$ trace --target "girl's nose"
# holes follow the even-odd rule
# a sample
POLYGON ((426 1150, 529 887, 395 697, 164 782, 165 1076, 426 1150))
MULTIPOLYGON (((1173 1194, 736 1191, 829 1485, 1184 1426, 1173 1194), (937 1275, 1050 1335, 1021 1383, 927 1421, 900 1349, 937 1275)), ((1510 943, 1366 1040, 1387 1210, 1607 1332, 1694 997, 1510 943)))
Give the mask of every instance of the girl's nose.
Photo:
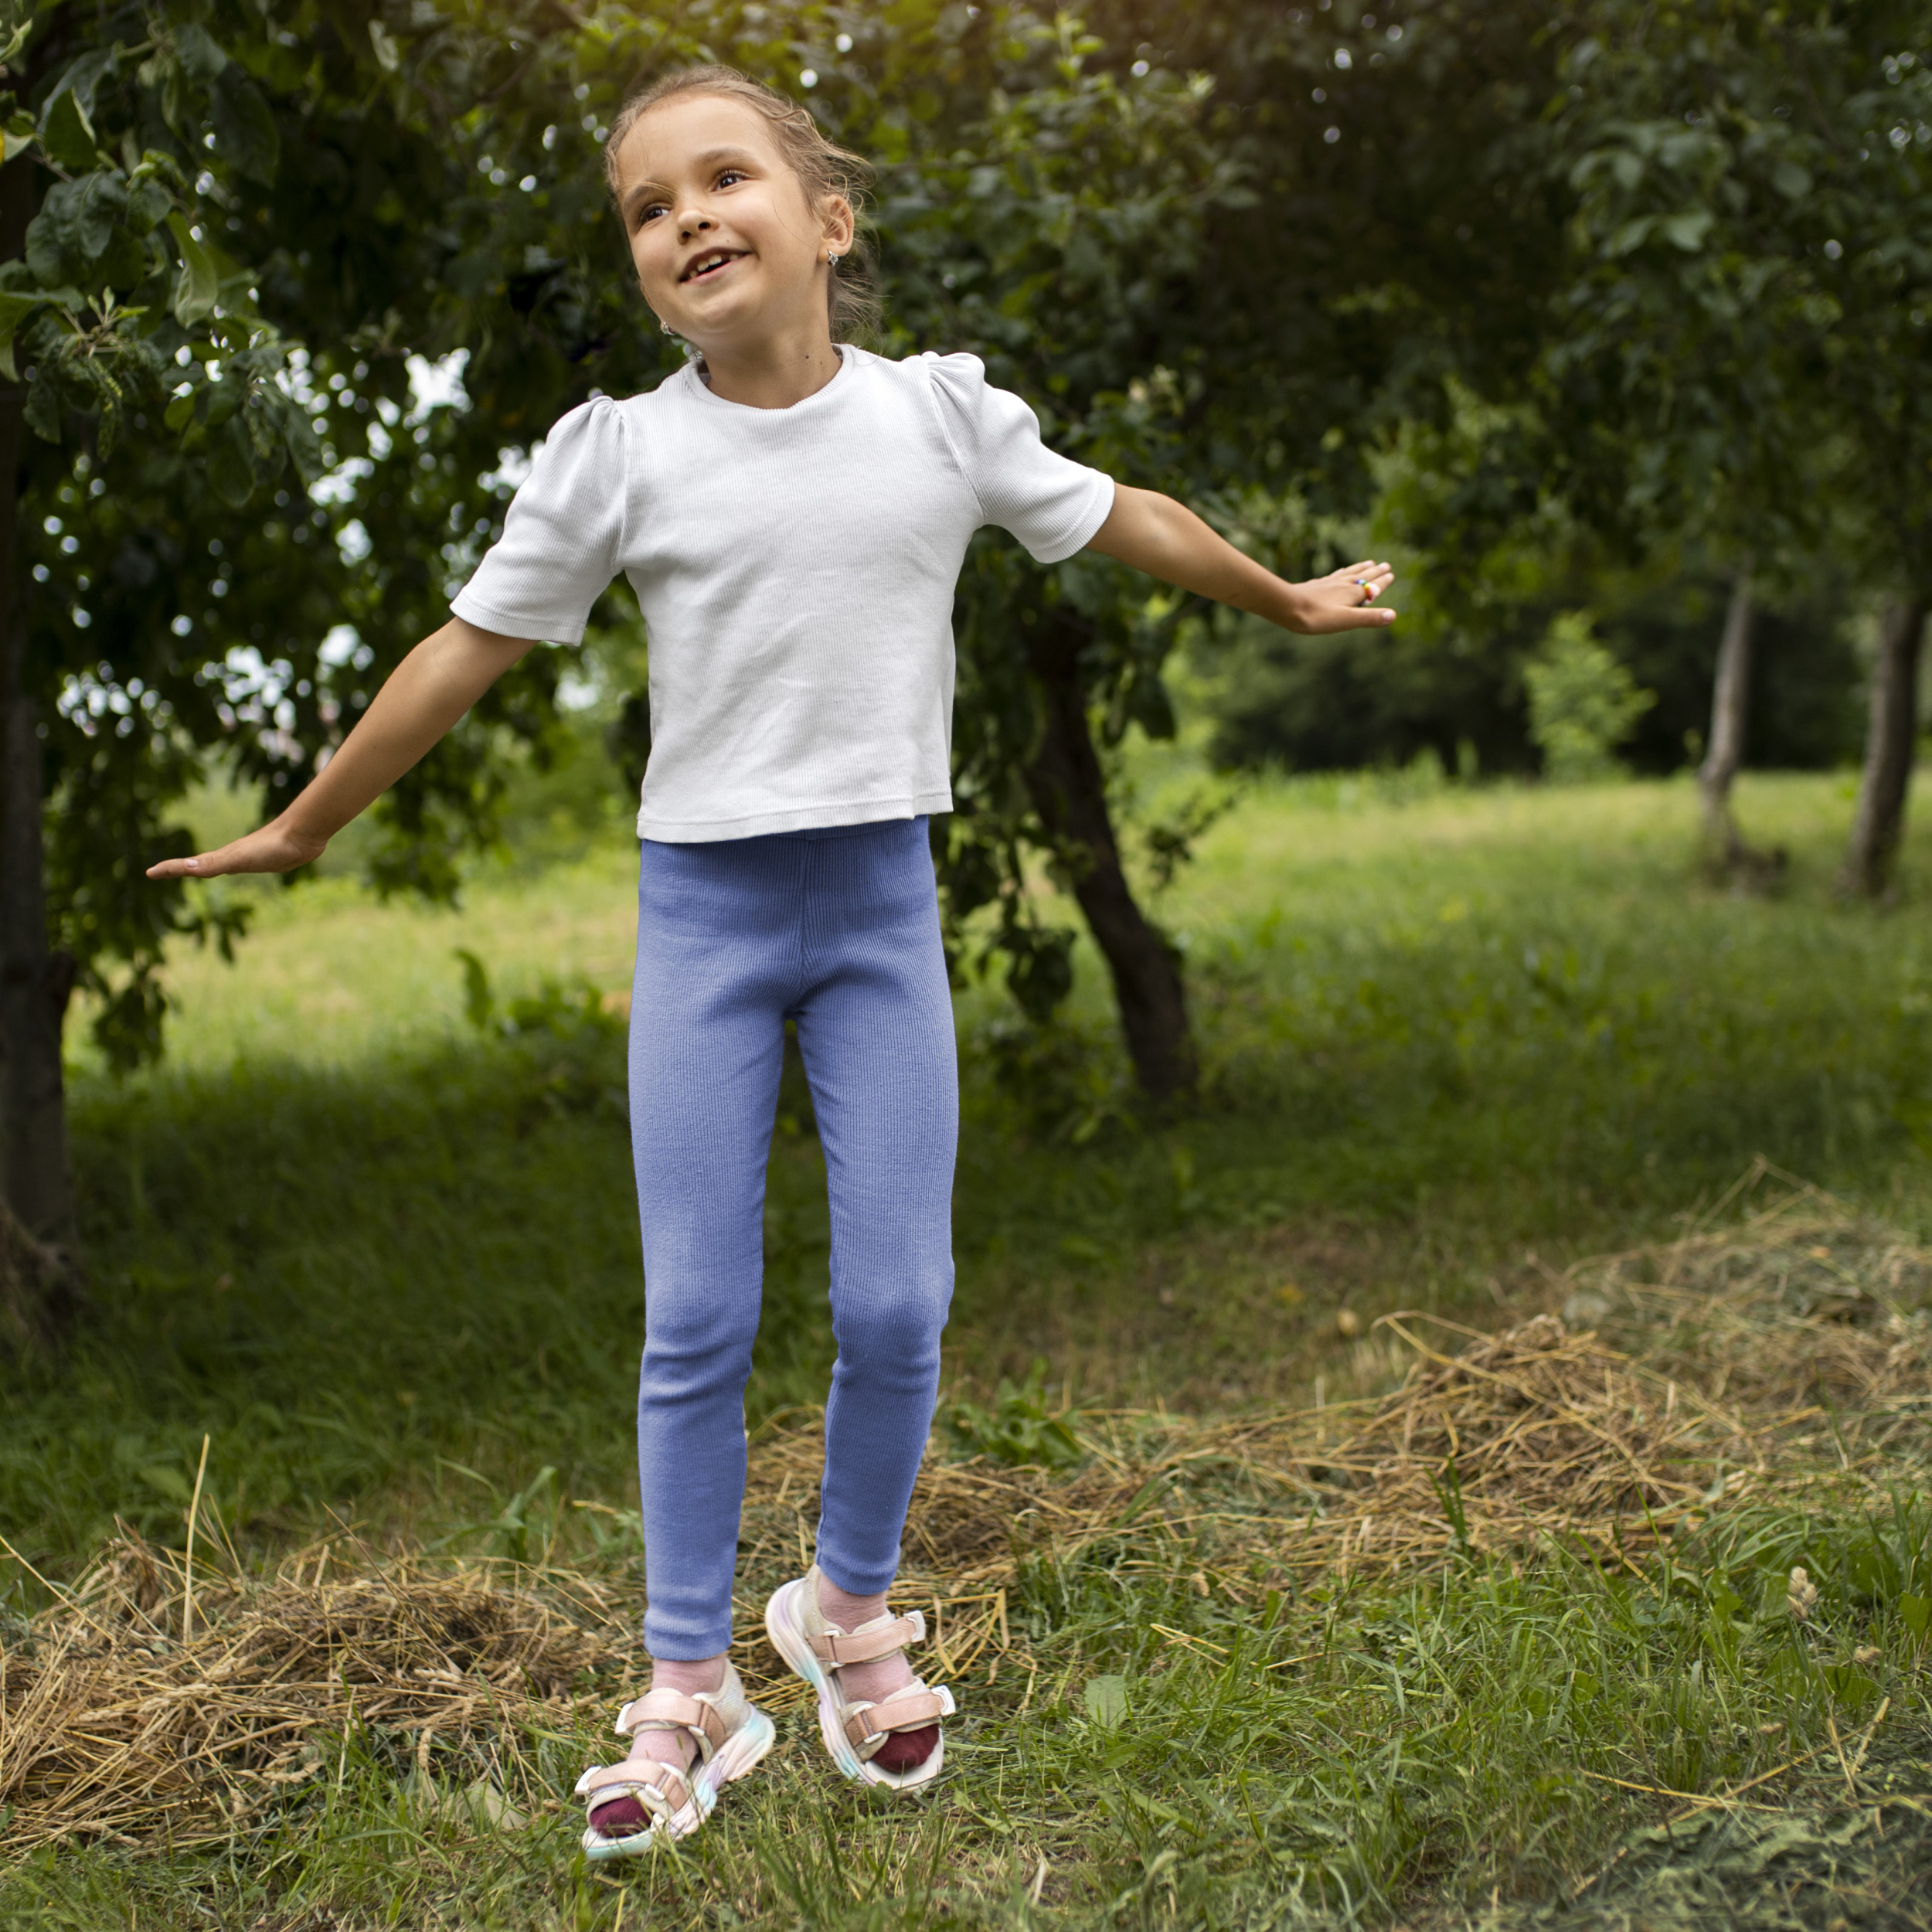
POLYGON ((680 236, 687 240, 696 233, 705 231, 714 225, 709 218, 694 211, 685 211, 679 217, 680 236))

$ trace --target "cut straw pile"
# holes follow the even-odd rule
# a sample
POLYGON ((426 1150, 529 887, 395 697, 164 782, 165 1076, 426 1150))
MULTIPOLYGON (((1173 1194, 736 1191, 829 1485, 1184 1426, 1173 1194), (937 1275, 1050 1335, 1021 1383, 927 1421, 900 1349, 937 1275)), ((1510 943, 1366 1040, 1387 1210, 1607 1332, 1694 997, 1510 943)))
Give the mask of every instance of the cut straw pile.
MULTIPOLYGON (((1183 1577, 1236 1611, 1289 1577, 1415 1572, 1466 1553, 1519 1558, 1554 1537, 1621 1562, 1725 1503, 1825 1468, 1832 1481, 1894 1476, 1932 1422, 1932 1256, 1802 1190, 1743 1226, 1584 1265, 1566 1278, 1565 1310, 1486 1337, 1419 1315, 1384 1318, 1411 1365, 1398 1389, 1360 1403, 1203 1422, 1139 1411, 1073 1417, 1089 1456, 1071 1475, 929 1457, 913 1497, 900 1596, 927 1608, 944 1676, 1029 1664, 1007 1600, 1027 1563, 1090 1556, 1122 1570, 1183 1577)), ((244 1575, 230 1554, 214 1566, 127 1539, 0 1654, 0 1846, 17 1850, 73 1833, 179 1845, 264 1825, 308 1788, 341 1774, 351 1734, 381 1738, 398 1766, 464 1747, 505 1788, 546 1790, 523 1754, 549 1740, 579 1753, 641 1674, 634 1587, 568 1568, 438 1568, 342 1543, 288 1557, 268 1577, 244 1575)), ((752 1447, 738 1627, 757 1633, 764 1590, 808 1560, 821 1455, 815 1417, 767 1430, 752 1447)), ((756 1634, 738 1658, 753 1695, 782 1711, 804 1696, 756 1634)))
POLYGON ((572 1693, 613 1651, 614 1610, 591 1578, 532 1590, 477 1570, 450 1574, 398 1562, 343 1573, 331 1546, 297 1553, 267 1578, 190 1575, 181 1555, 129 1539, 113 1545, 93 1571, 32 1625, 28 1645, 0 1650, 0 1803, 8 1807, 0 1844, 16 1849, 77 1832, 131 1842, 160 1837, 177 1844, 228 1835, 284 1794, 340 1770, 324 1741, 359 1725, 414 1735, 423 1764, 437 1738, 455 1745, 485 1730, 514 1753, 520 1731, 570 1724, 572 1693))

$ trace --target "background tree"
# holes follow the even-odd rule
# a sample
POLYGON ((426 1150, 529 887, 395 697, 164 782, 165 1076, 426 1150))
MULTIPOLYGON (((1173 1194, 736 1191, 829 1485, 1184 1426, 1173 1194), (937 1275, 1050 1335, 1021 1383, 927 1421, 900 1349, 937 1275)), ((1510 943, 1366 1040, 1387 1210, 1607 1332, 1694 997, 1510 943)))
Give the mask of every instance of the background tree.
MULTIPOLYGON (((490 17, 314 3, 260 9, 189 1, 159 11, 45 8, 14 32, 0 320, 22 379, 0 402, 0 454, 12 451, 4 743, 7 1196, 31 1233, 71 1240, 59 1056, 61 1019, 74 984, 97 995, 100 1046, 124 1066, 158 1051, 165 999, 157 974, 165 944, 186 934, 231 945, 244 922, 234 902, 145 882, 145 865, 188 844, 173 811, 214 761, 275 804, 352 724, 389 663, 443 617, 447 594, 495 532, 509 492, 502 462, 594 389, 648 387, 677 358, 636 304, 607 215, 598 148, 614 106, 654 66, 715 53, 791 87, 838 58, 842 29, 824 9, 702 8, 676 29, 615 9, 567 19, 546 5, 490 17), (464 395, 439 406, 418 399, 411 373, 461 351, 464 395)), ((545 748, 560 658, 538 651, 383 803, 377 883, 447 894, 457 851, 488 837, 509 743, 545 748)), ((850 90, 872 146, 910 165, 922 131, 971 121, 1001 71, 1053 72, 1031 15, 1002 15, 978 29, 937 8, 872 36, 879 83, 850 90)))
MULTIPOLYGON (((141 867, 184 843, 178 803, 215 766, 281 798, 352 723, 387 665, 427 629, 498 526, 516 456, 594 387, 629 393, 676 365, 630 291, 602 191, 597 148, 617 101, 651 71, 709 53, 809 97, 833 132, 882 162, 874 236, 894 327, 888 349, 972 347, 1034 403, 1059 447, 1191 500, 1291 573, 1331 565, 1336 531, 1422 450, 1470 447, 1435 547, 1543 517, 1559 473, 1573 527, 1632 527, 1686 501, 1697 455, 1789 393, 1794 420, 1817 423, 1816 396, 1851 396, 1859 423, 1809 455, 1855 479, 1889 451, 1893 512, 1860 537, 1902 560, 1915 509, 1917 394, 1898 372, 1920 349, 1886 243, 1923 172, 1916 121, 1886 124, 1886 214, 1855 230, 1844 128, 1879 111, 1851 81, 1874 71, 1904 100, 1923 71, 1821 19, 1799 37, 1713 5, 1744 63, 1738 83, 1685 25, 1647 41, 1617 0, 1558 30, 1526 5, 1196 9, 1097 0, 1100 35, 1022 8, 693 5, 666 19, 529 0, 477 17, 454 7, 174 0, 158 9, 47 7, 12 18, 6 168, 0 172, 0 329, 21 380, 0 396, 0 455, 10 447, 0 876, 9 1199, 36 1234, 70 1231, 59 1087, 59 1022, 73 984, 95 995, 102 1048, 124 1066, 158 1049, 164 946, 185 935, 232 944, 242 903, 148 886, 141 867), (1787 43, 1834 69, 1822 128, 1794 131, 1775 57, 1787 43), (1719 132, 1655 107, 1687 75, 1731 103, 1719 132), (1846 343, 1836 262, 1897 353, 1846 343), (1785 341, 1757 359, 1745 298, 1762 291, 1785 341), (1825 239, 1798 245, 1795 209, 1825 239)), ((1025 886, 1029 853, 1066 882, 1107 959, 1141 1083, 1157 1097, 1185 1091, 1195 1068, 1179 961, 1135 901, 1108 784, 1109 750, 1129 728, 1172 729, 1162 667, 1193 607, 1093 557, 1043 571, 992 538, 975 545, 961 593, 957 814, 939 853, 954 939, 975 934, 1030 1012, 1049 1014, 1069 985, 1070 934, 1042 927, 1025 886)), ((536 651, 379 808, 379 884, 447 895, 462 849, 489 838, 511 750, 546 753, 563 653, 536 651)), ((1723 476, 1785 474, 1733 440, 1723 476)), ((635 624, 621 593, 598 616, 635 624)), ((1186 828, 1155 828, 1171 858, 1186 828)))
MULTIPOLYGON (((349 725, 389 663, 434 622, 502 515, 501 461, 592 389, 648 387, 675 356, 641 320, 606 222, 597 146, 618 99, 653 67, 713 52, 791 87, 811 73, 835 128, 879 153, 910 190, 881 208, 887 247, 903 232, 906 290, 945 286, 917 178, 969 128, 995 141, 996 168, 1049 163, 1026 235, 962 266, 961 304, 912 301, 910 333, 958 321, 981 281, 1043 307, 1074 260, 1081 293, 1128 305, 1101 340, 1043 350, 1021 379, 1043 404, 1083 355, 1089 366, 1056 425, 1084 448, 1094 397, 1132 381, 1159 267, 1122 256, 1152 238, 1185 258, 1187 198, 1215 191, 1200 154, 1168 155, 1198 114, 1199 94, 1163 80, 1128 90, 1081 77, 1077 36, 1013 9, 965 21, 937 7, 880 28, 815 8, 696 9, 677 29, 615 9, 570 20, 543 6, 491 20, 311 4, 260 12, 189 2, 168 12, 43 11, 16 50, 16 207, 26 212, 0 301, 30 372, 12 420, 19 444, 8 885, 10 1197, 38 1232, 70 1226, 60 1112, 59 1022, 73 983, 97 995, 100 1044, 122 1066, 158 1048, 162 947, 185 933, 231 944, 243 922, 232 901, 152 888, 141 868, 185 839, 168 815, 213 757, 274 803, 349 725), (468 357, 460 406, 415 407, 410 367, 460 349, 468 357), (1032 90, 1030 129, 991 128, 988 111, 1003 83, 1032 90), (1112 183, 1093 174, 1090 143, 1105 135, 1112 183)), ((507 738, 544 747, 558 658, 539 652, 385 802, 378 882, 447 893, 455 851, 488 835, 507 738)), ((1168 986, 1169 1032, 1178 1032, 1178 978, 1119 883, 1110 903, 1168 986)))
POLYGON ((1825 549, 1842 547, 1889 598, 1860 811, 1845 876, 1857 890, 1879 889, 1896 839, 1905 789, 1896 760, 1916 732, 1899 714, 1913 701, 1932 502, 1926 325, 1932 304, 1932 97, 1920 56, 1932 25, 1923 2, 1784 12, 1715 0, 1662 11, 1634 0, 1598 0, 1563 56, 1561 104, 1548 123, 1548 166, 1564 168, 1580 199, 1572 234, 1574 274, 1553 313, 1535 387, 1559 486, 1595 527, 1630 531, 1638 543, 1692 531, 1735 562, 1702 781, 1709 835, 1721 862, 1753 863, 1729 811, 1730 786, 1741 760, 1753 626, 1753 559, 1801 572, 1825 549))
MULTIPOLYGON (((532 43, 514 19, 461 32, 437 16, 429 87, 412 85, 379 10, 318 5, 225 6, 189 2, 159 9, 45 7, 12 28, 6 165, 0 177, 0 332, 15 381, 0 394, 0 490, 8 490, 0 900, 6 959, 0 1007, 7 1199, 30 1233, 72 1243, 59 1049, 67 994, 78 983, 98 997, 97 1037, 112 1063, 127 1066, 158 1049, 165 998, 156 974, 165 944, 186 934, 230 945, 243 923, 234 903, 146 882, 145 865, 189 845, 172 812, 214 760, 274 801, 352 723, 385 667, 441 616, 447 585, 500 519, 499 452, 547 422, 558 379, 594 341, 622 342, 619 291, 601 308, 543 298, 559 262, 532 245, 531 211, 469 136, 463 115, 517 77, 532 43), (410 356, 480 342, 482 383, 466 409, 413 407, 410 356)), ((536 653, 385 804, 391 838, 375 862, 381 883, 447 892, 454 849, 488 835, 506 740, 543 743, 559 660, 536 653)), ((545 233, 588 236, 602 198, 594 174, 546 214, 545 233)), ((654 343, 630 366, 641 377, 661 366, 654 343)))
MULTIPOLYGON (((1406 412, 1445 410, 1449 371, 1531 353, 1520 284, 1546 273, 1536 245, 1558 217, 1552 196, 1520 208, 1522 175, 1508 160, 1522 114, 1541 105, 1549 59, 1534 32, 1512 38, 1495 10, 1425 6, 1379 17, 1372 9, 1101 6, 1104 39, 1083 41, 1062 26, 1049 71, 1026 86, 1002 77, 999 110, 928 170, 930 214, 910 226, 881 210, 894 311, 920 338, 981 347, 996 374, 1036 400, 1056 441, 1133 481, 1172 490, 1292 575, 1333 566, 1335 518, 1368 507, 1377 443, 1406 412), (1267 508, 1287 500, 1304 513, 1283 522, 1267 508)), ((1043 930, 1029 913, 1021 855, 1043 851, 1075 895, 1111 971, 1128 1046, 1142 1088, 1158 1100, 1189 1087, 1196 1067, 1178 960, 1133 901, 1107 805, 1104 753, 1134 723, 1158 738, 1173 730, 1162 668, 1194 601, 1149 597, 1145 583, 1087 559, 1041 573, 997 546, 979 547, 962 588, 961 811, 949 829, 945 870, 954 916, 997 899, 1010 984, 1032 1012, 1047 1012, 1069 984, 1066 934, 1043 930)), ((1157 835, 1184 851, 1185 826, 1157 835)))

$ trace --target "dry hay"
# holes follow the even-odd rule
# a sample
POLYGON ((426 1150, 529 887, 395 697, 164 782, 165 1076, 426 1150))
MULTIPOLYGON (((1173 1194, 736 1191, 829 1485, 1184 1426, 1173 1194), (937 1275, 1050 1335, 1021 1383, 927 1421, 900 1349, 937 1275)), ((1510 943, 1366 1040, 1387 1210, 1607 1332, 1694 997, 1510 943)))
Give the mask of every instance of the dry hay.
POLYGON ((176 1845, 229 1835, 291 1791, 338 1769, 317 1740, 359 1725, 413 1733, 424 1765, 434 1740, 458 1744, 482 1732, 514 1753, 519 1730, 568 1723, 573 1689, 618 1646, 583 1614, 608 1611, 594 1580, 573 1579, 577 1604, 476 1570, 440 1571, 409 1561, 382 1563, 352 1546, 346 1575, 332 1546, 298 1553, 266 1579, 189 1573, 182 1556, 128 1536, 110 1546, 100 1563, 28 1627, 25 1644, 0 1647, 0 1843, 16 1849, 78 1832, 131 1842, 161 1834, 176 1845))
MULTIPOLYGON (((1007 1600, 1028 1560, 1089 1555, 1120 1569, 1184 1577, 1236 1611, 1286 1577, 1426 1570, 1462 1551, 1522 1553, 1552 1537, 1584 1544, 1619 1562, 1719 1505, 1815 1470, 1821 1396, 1833 1404, 1836 1468, 1896 1475, 1899 1435, 1932 1415, 1926 1362, 1932 1257, 1807 1192, 1740 1227, 1581 1266, 1563 1281, 1571 1321, 1545 1315, 1495 1337, 1461 1332, 1459 1354, 1424 1315, 1384 1318, 1413 1359, 1402 1386, 1379 1399, 1211 1421, 1124 1411, 1075 1417, 1090 1458, 1071 1475, 930 1456, 912 1501, 900 1597, 927 1608, 944 1676, 1035 1668, 1007 1600)), ((0 1645, 0 1847, 15 1851, 73 1834, 184 1845, 265 1824, 341 1767, 340 1742, 359 1726, 422 1772, 454 1746, 524 1800, 550 1791, 526 1755, 549 1738, 572 1753, 641 1671, 634 1582, 560 1568, 440 1567, 341 1543, 287 1559, 267 1577, 185 1571, 181 1556, 125 1539, 51 1608, 0 1645)), ((817 1417, 794 1417, 763 1431, 750 1451, 738 1628, 757 1633, 763 1592, 808 1557, 821 1455, 817 1417)), ((758 1635, 747 1636, 737 1660, 754 1696, 781 1711, 804 1699, 758 1635)))
MULTIPOLYGON (((1876 1448, 1916 1438, 1932 1420, 1932 1253, 1819 1191, 1795 1184, 1781 1199, 1733 1228, 1689 1231, 1680 1241, 1578 1265, 1565 1313, 1607 1325, 1635 1352, 1719 1400, 1763 1417, 1783 1412, 1787 1427, 1829 1409, 1853 1442, 1876 1448)), ((1760 1163, 1740 1186, 1752 1184, 1769 1171, 1760 1163)))
POLYGON ((1767 1470, 1761 1442, 1743 1420, 1645 1371, 1590 1333, 1573 1333, 1557 1316, 1543 1315, 1497 1336, 1475 1336, 1456 1356, 1440 1352, 1421 1331, 1424 1317, 1385 1318, 1419 1356, 1402 1387, 1336 1431, 1326 1450, 1303 1448, 1292 1418, 1275 1433, 1321 1498, 1282 1560, 1286 1568, 1319 1564, 1385 1570, 1440 1561, 1455 1551, 1518 1552, 1555 1536, 1612 1556, 1648 1545, 1692 1514, 1749 1489, 1767 1470))
MULTIPOLYGON (((989 1463, 929 1459, 917 1481, 908 1522, 903 1588, 937 1598, 968 1585, 995 1604, 1036 1552, 1063 1560, 1101 1543, 1121 1543, 1121 1567, 1172 1570, 1181 1550, 1231 1596, 1257 1594, 1264 1579, 1326 1567, 1383 1570, 1440 1561, 1454 1551, 1520 1549, 1554 1534, 1610 1553, 1642 1548, 1690 1515, 1751 1488, 1769 1470, 1770 1433, 1549 1315, 1494 1337, 1461 1330, 1469 1345, 1451 1358, 1417 1332, 1434 1317, 1385 1317, 1416 1358, 1402 1386, 1379 1400, 1206 1423, 1132 1411, 1082 1417, 1091 1464, 1070 1478, 989 1463)), ((799 1428, 775 1434, 753 1447, 744 1533, 753 1565, 808 1550, 820 1458, 815 1434, 799 1428)))

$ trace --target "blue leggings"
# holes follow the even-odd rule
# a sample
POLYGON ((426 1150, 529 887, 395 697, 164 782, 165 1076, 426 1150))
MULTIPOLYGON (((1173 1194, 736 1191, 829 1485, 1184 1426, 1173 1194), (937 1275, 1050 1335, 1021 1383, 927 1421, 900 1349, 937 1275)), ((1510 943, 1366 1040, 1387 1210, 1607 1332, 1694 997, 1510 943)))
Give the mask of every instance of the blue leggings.
POLYGON ((630 1047, 630 1100, 646 1282, 646 1338, 640 1386, 638 1440, 648 1592, 646 1648, 664 1660, 702 1659, 726 1649, 747 1455, 743 1400, 760 1309, 764 1194, 787 1019, 796 1022, 826 1163, 831 1219, 831 1308, 838 1352, 827 1410, 818 1561, 832 1581, 855 1594, 883 1592, 895 1576, 906 1510, 932 1418, 953 1274, 949 1221, 957 1129, 957 1077, 952 1015, 924 818, 694 845, 644 842, 630 1047))

